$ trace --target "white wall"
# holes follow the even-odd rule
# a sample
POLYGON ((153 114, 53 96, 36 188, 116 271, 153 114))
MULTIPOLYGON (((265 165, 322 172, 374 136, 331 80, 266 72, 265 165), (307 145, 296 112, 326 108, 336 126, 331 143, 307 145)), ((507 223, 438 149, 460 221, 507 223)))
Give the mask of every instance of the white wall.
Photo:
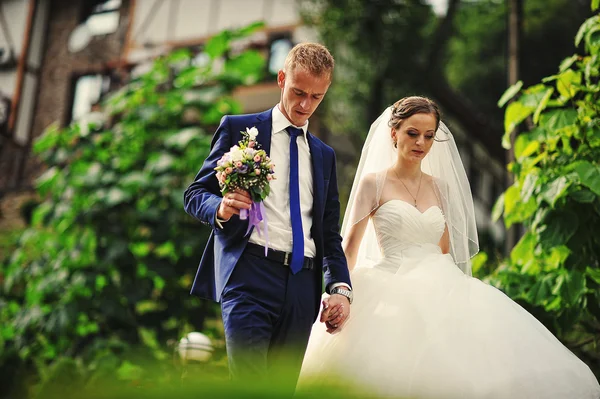
POLYGON ((294 0, 174 0, 157 3, 153 0, 136 0, 133 8, 132 23, 129 45, 130 49, 129 60, 134 61, 142 59, 151 54, 150 47, 159 48, 166 43, 192 41, 204 39, 222 30, 245 26, 251 22, 264 21, 269 28, 274 28, 299 24, 300 20, 296 5, 294 0))
MULTIPOLYGON (((4 15, 7 25, 8 34, 10 38, 5 35, 4 29, 0 29, 0 46, 8 51, 10 42, 12 43, 16 59, 20 56, 25 36, 28 8, 29 10, 29 0, 1 0, 0 6, 4 15)), ((0 70, 0 91, 5 95, 11 98, 14 95, 16 87, 16 67, 8 70, 0 70)))

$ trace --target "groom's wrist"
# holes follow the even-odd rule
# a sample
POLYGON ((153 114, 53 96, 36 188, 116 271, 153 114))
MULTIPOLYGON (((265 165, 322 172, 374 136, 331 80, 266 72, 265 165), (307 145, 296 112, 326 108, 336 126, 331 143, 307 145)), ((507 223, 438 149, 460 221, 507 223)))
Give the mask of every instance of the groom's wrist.
POLYGON ((341 287, 346 289, 352 291, 351 287, 347 284, 342 282, 337 282, 339 283, 332 283, 329 287, 328 292, 330 293, 334 288, 341 287))
POLYGON ((351 290, 341 286, 337 286, 339 287, 332 288, 330 292, 332 296, 333 295, 339 295, 343 296, 347 298, 350 304, 352 304, 353 300, 353 293, 351 290))

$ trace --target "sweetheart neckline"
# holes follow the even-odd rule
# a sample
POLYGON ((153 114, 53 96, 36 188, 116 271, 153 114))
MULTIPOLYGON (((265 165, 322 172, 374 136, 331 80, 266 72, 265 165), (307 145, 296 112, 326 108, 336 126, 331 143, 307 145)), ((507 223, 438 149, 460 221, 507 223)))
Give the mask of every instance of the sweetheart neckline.
POLYGON ((380 205, 375 212, 376 213, 385 205, 391 202, 395 202, 395 201, 403 203, 407 205, 415 210, 420 214, 423 215, 427 213, 429 211, 434 208, 437 208, 443 215, 443 212, 439 206, 437 205, 433 205, 428 208, 424 211, 422 212, 417 208, 413 205, 406 201, 401 199, 391 199, 380 205))

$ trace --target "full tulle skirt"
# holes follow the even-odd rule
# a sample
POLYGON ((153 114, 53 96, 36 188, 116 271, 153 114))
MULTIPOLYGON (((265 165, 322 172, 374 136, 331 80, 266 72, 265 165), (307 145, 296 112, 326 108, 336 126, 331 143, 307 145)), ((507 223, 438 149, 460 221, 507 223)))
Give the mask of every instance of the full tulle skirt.
POLYGON ((411 398, 493 398, 600 399, 600 387, 589 367, 574 355, 534 317, 496 288, 464 274, 456 266, 450 256, 437 253, 421 254, 417 256, 385 259, 373 268, 360 268, 351 273, 355 298, 350 315, 341 332, 333 335, 326 333, 324 325, 318 322, 314 326, 302 369, 299 388, 310 382, 325 382, 335 374, 378 395, 411 398))

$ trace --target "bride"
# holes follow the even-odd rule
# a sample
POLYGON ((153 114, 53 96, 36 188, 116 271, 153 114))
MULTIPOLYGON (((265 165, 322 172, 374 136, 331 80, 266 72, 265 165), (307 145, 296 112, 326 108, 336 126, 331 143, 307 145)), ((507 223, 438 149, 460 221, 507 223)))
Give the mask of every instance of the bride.
POLYGON ((600 399, 600 386, 590 369, 555 338, 541 323, 497 289, 471 277, 470 258, 479 251, 472 198, 467 178, 452 135, 441 121, 437 105, 424 97, 406 97, 388 108, 372 125, 363 150, 343 224, 344 249, 351 269, 355 296, 351 317, 340 327, 330 326, 328 335, 320 325, 313 328, 301 374, 301 385, 330 377, 332 372, 377 394, 416 398, 541 398, 600 399))

